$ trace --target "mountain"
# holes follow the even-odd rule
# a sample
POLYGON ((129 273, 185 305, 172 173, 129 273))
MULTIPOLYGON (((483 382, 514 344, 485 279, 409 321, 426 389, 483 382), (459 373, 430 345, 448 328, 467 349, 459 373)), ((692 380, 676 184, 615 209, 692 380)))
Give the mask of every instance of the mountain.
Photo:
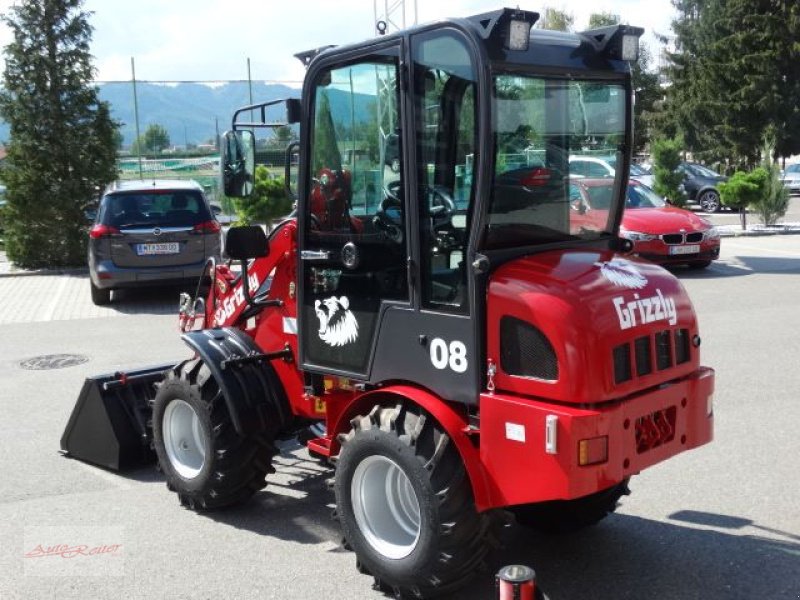
MULTIPOLYGON (((208 85, 187 83, 169 84, 137 83, 136 90, 139 118, 139 130, 142 135, 150 124, 159 124, 167 130, 172 145, 201 144, 214 140, 217 132, 221 133, 231 128, 231 120, 235 110, 250 103, 250 95, 247 81, 227 83, 214 87, 208 85)), ((132 144, 136 137, 136 131, 133 86, 131 82, 115 82, 98 85, 101 100, 109 102, 113 118, 120 122, 124 147, 132 144)), ((353 108, 348 94, 342 90, 332 89, 328 92, 334 121, 349 125, 354 115, 357 121, 361 121, 368 110, 374 110, 374 97, 356 94, 353 108)), ((257 103, 287 98, 299 98, 301 90, 283 85, 252 82, 252 93, 253 103, 257 103)), ((268 112, 268 118, 278 121, 285 118, 283 108, 279 106, 268 112)), ((0 120, 0 143, 8 139, 8 125, 0 120)))
MULTIPOLYGON (((246 81, 226 83, 216 87, 194 83, 166 84, 136 83, 136 91, 139 113, 139 131, 142 135, 150 124, 160 125, 166 129, 172 145, 204 144, 214 140, 217 134, 230 129, 234 110, 250 104, 250 90, 246 81)), ((124 146, 130 146, 136 138, 136 124, 133 95, 133 84, 127 81, 99 84, 100 98, 110 104, 112 117, 120 122, 124 146)), ((353 114, 365 115, 374 108, 374 97, 356 94, 355 110, 351 109, 349 94, 341 90, 332 89, 328 91, 334 120, 349 125, 353 114)), ((253 104, 286 98, 299 98, 301 90, 283 85, 252 82, 253 104)), ((278 106, 267 117, 279 121, 285 118, 282 107, 278 106)), ((8 125, 0 120, 0 143, 8 139, 8 125)))
MULTIPOLYGON (((200 84, 185 83, 174 85, 163 85, 148 83, 136 83, 136 94, 138 105, 140 134, 144 132, 149 124, 159 124, 168 131, 172 145, 197 144, 204 143, 214 139, 218 128, 220 133, 230 128, 233 112, 238 108, 250 103, 248 82, 232 82, 216 87, 200 84)), ((136 133, 133 88, 131 82, 99 85, 101 99, 110 103, 113 117, 122 123, 120 129, 126 146, 134 141, 136 133)), ((283 85, 252 82, 253 103, 299 96, 300 90, 283 85)), ((280 118, 278 110, 271 118, 280 118)))

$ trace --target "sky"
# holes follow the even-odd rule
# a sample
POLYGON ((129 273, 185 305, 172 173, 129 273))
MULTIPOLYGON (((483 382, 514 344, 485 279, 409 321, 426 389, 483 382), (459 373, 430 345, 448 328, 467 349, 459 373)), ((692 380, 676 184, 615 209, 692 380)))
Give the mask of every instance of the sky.
MULTIPOLYGON (((248 79, 247 60, 250 59, 250 75, 253 80, 285 82, 294 86, 300 86, 304 70, 295 53, 325 45, 354 43, 374 36, 375 0, 99 0, 85 0, 84 8, 93 13, 90 20, 94 30, 91 47, 98 81, 131 80, 131 57, 135 59, 136 79, 151 81, 216 81, 248 79)), ((576 30, 586 28, 591 12, 608 12, 621 15, 621 21, 646 28, 644 40, 655 52, 657 44, 651 32, 668 33, 674 13, 670 0, 554 0, 547 3, 489 1, 485 0, 417 0, 417 23, 424 23, 451 16, 469 16, 508 5, 536 11, 547 5, 574 14, 576 30)), ((413 24, 414 0, 406 0, 406 25, 413 24)), ((0 24, 0 45, 5 46, 10 40, 10 33, 4 24, 0 24)), ((6 12, 15 0, 0 0, 0 12, 6 12)), ((397 4, 397 0, 378 0, 378 11, 388 5, 397 4)), ((403 18, 395 12, 398 25, 403 18)))

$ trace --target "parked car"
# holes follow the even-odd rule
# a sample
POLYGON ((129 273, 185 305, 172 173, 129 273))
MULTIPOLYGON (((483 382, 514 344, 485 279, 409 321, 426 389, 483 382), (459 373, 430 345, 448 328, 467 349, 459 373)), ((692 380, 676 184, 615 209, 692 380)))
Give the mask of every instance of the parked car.
POLYGON ((787 166, 782 175, 782 180, 784 184, 789 190, 791 194, 800 194, 800 163, 796 163, 787 166))
MULTIPOLYGON (((671 206, 651 189, 635 180, 631 180, 627 188, 626 203, 620 230, 621 236, 632 241, 634 254, 663 265, 672 264, 686 264, 695 268, 705 268, 720 255, 720 234, 709 221, 690 211, 671 206)), ((573 217, 573 223, 588 219, 597 223, 605 223, 613 194, 612 183, 606 179, 585 179, 573 178, 570 183, 570 200, 572 209, 581 216, 573 217)))
MULTIPOLYGON (((570 169, 571 174, 589 178, 610 177, 615 177, 616 158, 613 156, 600 156, 574 155, 569 157, 570 169)), ((638 165, 631 163, 629 172, 630 178, 635 178, 642 183, 651 187, 654 182, 654 176, 638 165)))
POLYGON ((726 182, 728 178, 698 163, 683 162, 678 167, 678 171, 684 175, 683 188, 689 200, 697 202, 703 212, 719 212, 722 207, 719 190, 719 183, 726 182))
POLYGON ((94 303, 100 305, 110 303, 112 290, 145 285, 163 285, 198 280, 209 257, 219 258, 221 249, 221 226, 214 216, 201 186, 192 181, 156 180, 152 181, 119 182, 108 189, 101 199, 96 219, 90 231, 88 259, 91 283, 91 296, 94 303))

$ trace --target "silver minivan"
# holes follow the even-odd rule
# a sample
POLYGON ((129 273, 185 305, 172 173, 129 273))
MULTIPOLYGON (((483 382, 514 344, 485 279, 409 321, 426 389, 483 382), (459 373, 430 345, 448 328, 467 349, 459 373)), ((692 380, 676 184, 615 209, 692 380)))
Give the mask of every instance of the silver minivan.
POLYGON ((119 182, 108 188, 101 199, 95 221, 90 231, 88 259, 91 283, 91 296, 94 303, 100 305, 110 303, 112 290, 145 285, 161 285, 185 283, 199 278, 209 257, 219 258, 221 249, 221 228, 212 211, 201 186, 193 181, 163 180, 119 182))

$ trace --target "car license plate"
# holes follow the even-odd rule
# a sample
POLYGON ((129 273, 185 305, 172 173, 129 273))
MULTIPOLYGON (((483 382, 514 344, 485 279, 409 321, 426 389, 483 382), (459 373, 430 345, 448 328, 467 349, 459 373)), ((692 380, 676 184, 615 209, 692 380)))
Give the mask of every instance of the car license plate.
POLYGON ((145 243, 136 245, 136 251, 139 256, 154 255, 176 254, 180 252, 180 244, 177 242, 171 242, 167 243, 145 243))
POLYGON ((673 255, 696 254, 700 252, 700 245, 684 245, 682 246, 674 246, 670 247, 669 252, 672 256, 673 255))

